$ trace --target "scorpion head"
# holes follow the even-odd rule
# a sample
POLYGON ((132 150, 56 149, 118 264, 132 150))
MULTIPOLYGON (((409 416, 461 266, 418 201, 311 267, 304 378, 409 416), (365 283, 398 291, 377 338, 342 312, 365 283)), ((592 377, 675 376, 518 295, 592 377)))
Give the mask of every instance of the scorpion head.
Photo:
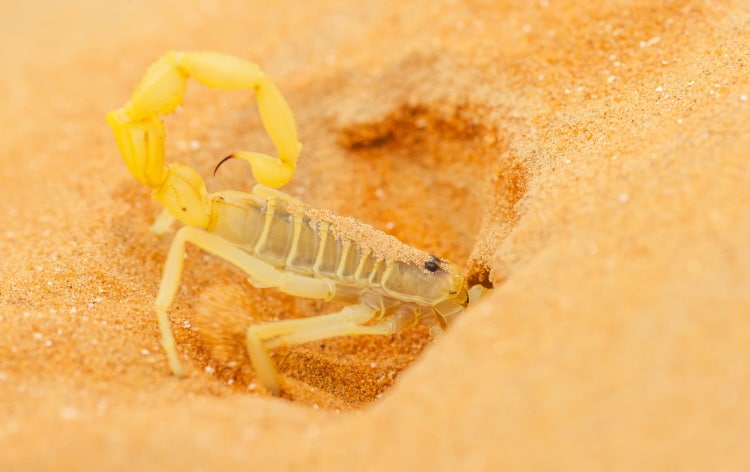
POLYGON ((439 259, 435 255, 430 258, 424 265, 425 269, 435 275, 435 286, 436 292, 442 294, 442 298, 437 298, 432 307, 443 320, 447 324, 470 304, 479 300, 488 289, 480 285, 475 285, 469 288, 468 284, 459 267, 447 261, 439 259))
POLYGON ((390 264, 383 275, 381 283, 383 288, 388 295, 397 300, 414 302, 424 307, 433 307, 440 312, 450 313, 461 310, 467 303, 468 299, 466 283, 459 268, 450 262, 439 259, 434 256, 429 256, 425 261, 418 264, 396 261, 390 264))
POLYGON ((445 261, 441 261, 439 270, 434 272, 436 285, 439 287, 442 297, 432 307, 442 319, 447 323, 456 315, 465 309, 469 301, 469 294, 467 284, 465 279, 458 267, 451 263, 445 261))

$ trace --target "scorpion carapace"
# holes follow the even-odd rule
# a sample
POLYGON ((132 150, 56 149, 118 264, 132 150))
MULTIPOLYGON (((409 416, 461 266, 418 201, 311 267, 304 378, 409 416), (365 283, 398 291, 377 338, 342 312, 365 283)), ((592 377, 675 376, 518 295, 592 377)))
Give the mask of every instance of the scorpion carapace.
POLYGON ((243 269, 254 287, 273 287, 295 296, 351 303, 339 312, 313 317, 255 324, 246 331, 247 349, 261 385, 276 395, 281 390, 276 369, 268 350, 338 336, 373 334, 387 335, 418 324, 425 324, 433 336, 442 332, 447 323, 481 293, 481 287, 470 288, 456 265, 407 245, 355 219, 336 216, 328 211, 316 210, 273 188, 286 184, 293 175, 300 150, 293 114, 279 91, 257 65, 229 55, 212 52, 168 53, 149 68, 127 104, 107 116, 130 173, 152 189, 152 195, 165 209, 152 228, 163 233, 176 218, 186 225, 177 231, 169 251, 154 308, 170 367, 175 376, 183 375, 167 313, 179 286, 187 241, 243 269), (229 156, 249 161, 258 184, 251 193, 229 190, 208 194, 201 174, 185 164, 165 164, 164 127, 160 115, 172 112, 182 102, 186 79, 191 76, 207 86, 220 89, 254 89, 263 123, 276 147, 279 157, 250 152, 236 152, 229 156))

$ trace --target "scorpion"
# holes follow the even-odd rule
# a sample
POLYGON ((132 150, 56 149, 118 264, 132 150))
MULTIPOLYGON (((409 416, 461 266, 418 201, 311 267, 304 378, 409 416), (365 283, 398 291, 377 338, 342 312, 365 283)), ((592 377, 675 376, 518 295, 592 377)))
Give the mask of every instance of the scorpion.
POLYGON ((176 232, 166 258, 154 309, 169 367, 176 377, 184 376, 167 312, 179 287, 187 242, 242 269, 251 284, 258 288, 274 287, 293 296, 342 302, 349 305, 332 314, 254 324, 246 330, 246 348, 260 385, 275 396, 281 391, 277 370, 268 350, 283 346, 291 346, 338 336, 361 335, 389 335, 422 323, 433 337, 440 335, 449 322, 482 294, 482 286, 469 287, 458 266, 406 244, 362 222, 312 208, 276 189, 291 180, 302 145, 298 141, 294 115, 280 91, 256 64, 231 55, 214 52, 168 52, 149 67, 126 105, 106 115, 129 173, 151 189, 151 196, 164 207, 151 228, 154 233, 165 233, 176 219, 184 225, 176 232), (257 184, 250 193, 232 190, 209 193, 199 172, 185 164, 165 164, 165 132, 162 118, 181 105, 189 76, 211 88, 223 90, 254 90, 263 125, 279 155, 275 156, 253 152, 234 152, 218 163, 217 168, 230 157, 248 161, 257 184))

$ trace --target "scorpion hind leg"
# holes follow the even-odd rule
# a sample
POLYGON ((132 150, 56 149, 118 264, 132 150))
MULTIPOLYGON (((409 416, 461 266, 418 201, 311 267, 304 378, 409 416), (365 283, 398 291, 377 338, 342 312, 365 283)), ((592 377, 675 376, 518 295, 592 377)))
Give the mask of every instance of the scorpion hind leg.
POLYGON ((152 233, 156 235, 161 235, 168 231, 171 226, 176 220, 176 219, 166 208, 161 211, 159 215, 154 222, 149 228, 152 233))
POLYGON ((346 307, 337 313, 306 318, 256 324, 247 330, 247 349, 260 383, 272 394, 278 395, 280 391, 277 371, 269 353, 270 349, 285 346, 292 346, 339 336, 366 335, 389 335, 398 331, 399 323, 390 316, 372 325, 365 324, 377 317, 379 311, 362 303, 346 307))

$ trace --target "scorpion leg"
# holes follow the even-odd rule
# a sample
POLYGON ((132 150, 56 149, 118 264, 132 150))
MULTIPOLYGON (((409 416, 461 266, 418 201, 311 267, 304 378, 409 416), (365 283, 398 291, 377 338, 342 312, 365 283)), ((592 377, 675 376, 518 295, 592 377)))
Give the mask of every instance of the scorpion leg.
POLYGON ((161 235, 168 231, 170 227, 176 219, 166 208, 161 211, 159 215, 149 229, 153 233, 157 235, 161 235))
POLYGON ((269 354, 269 350, 281 346, 291 346, 338 336, 365 335, 387 335, 395 333, 399 330, 398 322, 392 318, 386 318, 373 325, 364 325, 368 322, 377 317, 379 310, 363 304, 349 306, 336 313, 308 318, 297 319, 263 323, 252 326, 247 330, 247 349, 258 378, 261 384, 274 395, 278 395, 280 391, 277 370, 274 363, 269 354))
POLYGON ((259 288, 268 287, 277 287, 280 291, 296 296, 315 299, 331 299, 334 288, 329 281, 279 271, 271 265, 254 257, 221 237, 192 227, 184 227, 177 231, 168 253, 159 290, 155 304, 155 311, 162 338, 162 344, 166 352, 171 370, 179 378, 184 374, 177 355, 173 332, 170 326, 167 311, 173 300, 177 291, 183 268, 186 242, 190 242, 207 252, 215 255, 235 265, 248 274, 251 283, 259 288))

